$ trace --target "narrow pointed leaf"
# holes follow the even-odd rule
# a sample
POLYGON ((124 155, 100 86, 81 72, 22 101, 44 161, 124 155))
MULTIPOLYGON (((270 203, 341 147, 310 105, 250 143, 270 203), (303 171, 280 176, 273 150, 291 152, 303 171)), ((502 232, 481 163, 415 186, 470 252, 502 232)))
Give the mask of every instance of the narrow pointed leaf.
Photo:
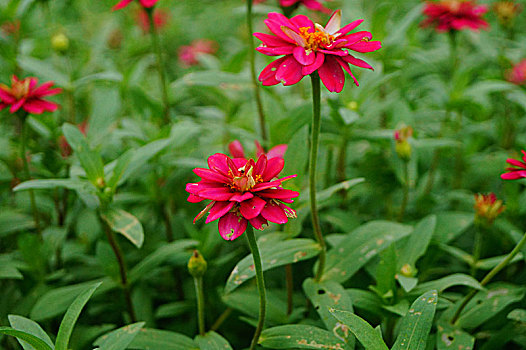
POLYGON ((109 225, 112 230, 121 234, 129 240, 133 244, 138 248, 141 248, 144 240, 144 235, 143 228, 141 224, 137 218, 131 214, 123 210, 117 209, 109 208, 101 214, 103 220, 109 225))
MULTIPOLYGON (((49 346, 54 349, 54 345, 48 334, 43 330, 39 324, 34 321, 19 315, 9 315, 8 318, 10 324, 14 329, 28 333, 37 337, 45 342, 49 346)), ((33 346, 23 340, 18 339, 22 347, 26 350, 36 350, 33 346)))
POLYGON ((292 348, 297 349, 320 349, 343 350, 345 349, 346 344, 343 340, 336 337, 332 332, 316 327, 308 325, 285 325, 267 329, 263 331, 259 339, 259 344, 265 348, 276 349, 288 349, 292 348))
POLYGON ((232 348, 228 341, 216 332, 211 331, 202 336, 200 335, 196 336, 195 341, 198 345, 200 350, 232 350, 232 348))
POLYGON ((197 350, 199 349, 194 341, 190 338, 182 334, 164 330, 141 328, 138 332, 134 339, 129 343, 129 347, 133 349, 156 350, 197 350))
POLYGON ((95 346, 99 346, 97 350, 123 350, 128 348, 128 347, 136 337, 139 333, 143 326, 144 326, 145 322, 140 322, 132 324, 120 328, 98 338, 94 343, 95 346))
POLYGON ((378 332, 367 322, 358 316, 350 312, 332 309, 329 309, 330 313, 344 325, 348 327, 365 349, 388 350, 388 348, 378 332))
POLYGON ((0 327, 0 334, 3 334, 13 336, 28 343, 36 350, 53 350, 53 348, 48 345, 45 341, 31 334, 18 330, 14 329, 10 327, 0 327))

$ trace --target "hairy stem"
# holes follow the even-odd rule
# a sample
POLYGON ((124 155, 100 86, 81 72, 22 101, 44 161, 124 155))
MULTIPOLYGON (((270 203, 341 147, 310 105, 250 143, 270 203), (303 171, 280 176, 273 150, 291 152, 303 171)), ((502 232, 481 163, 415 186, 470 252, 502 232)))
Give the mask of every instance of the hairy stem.
POLYGON ((249 224, 245 233, 247 238, 248 242, 253 258, 255 268, 257 285, 259 296, 259 314, 258 323, 250 346, 250 350, 254 350, 255 349, 264 326, 266 310, 266 295, 265 284, 262 265, 261 258, 257 244, 256 239, 252 226, 249 224))
POLYGON ((319 257, 319 261, 315 278, 316 281, 320 281, 324 270, 326 257, 326 245, 321 230, 316 200, 316 167, 318 153, 319 141, 319 136, 321 128, 321 110, 320 103, 321 101, 320 80, 318 73, 314 71, 311 75, 313 103, 313 111, 311 135, 310 155, 309 164, 309 188, 311 216, 314 233, 317 241, 320 245, 321 249, 319 257))
MULTIPOLYGON (((526 232, 523 236, 519 242, 507 256, 496 266, 486 275, 480 283, 481 287, 487 285, 492 279, 496 275, 512 261, 515 256, 519 253, 526 242, 526 232)), ((477 289, 473 289, 465 298, 455 313, 451 321, 452 324, 456 324, 463 310, 471 300, 477 293, 478 291, 477 289)))
POLYGON ((255 60, 254 43, 253 35, 252 10, 253 0, 246 0, 247 6, 247 18, 246 18, 248 30, 249 46, 249 57, 250 65, 251 77, 256 104, 258 113, 261 136, 265 146, 268 146, 268 138, 266 128, 266 120, 263 107, 260 89, 256 74, 255 60))

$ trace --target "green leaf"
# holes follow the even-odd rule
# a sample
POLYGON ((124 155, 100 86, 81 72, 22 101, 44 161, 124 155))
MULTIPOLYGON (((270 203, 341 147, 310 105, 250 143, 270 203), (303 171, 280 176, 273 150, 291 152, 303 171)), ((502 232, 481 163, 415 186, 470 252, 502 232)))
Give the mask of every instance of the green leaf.
POLYGON ((323 275, 323 280, 334 280, 341 283, 349 279, 372 258, 396 241, 410 234, 412 230, 411 226, 404 225, 397 223, 385 221, 372 221, 361 226, 347 234, 341 245, 330 250, 327 255, 325 271, 323 275))
POLYGON ((524 309, 513 309, 507 316, 507 318, 511 320, 517 321, 522 323, 526 323, 526 310, 524 309))
POLYGON ((21 212, 13 210, 7 209, 4 207, 0 212, 0 237, 3 237, 7 235, 12 233, 31 229, 35 227, 35 224, 31 216, 21 212))
POLYGON ((421 284, 415 289, 410 293, 419 295, 431 289, 436 290, 440 293, 449 288, 453 286, 467 286, 472 288, 481 290, 484 289, 477 280, 472 277, 468 275, 462 274, 453 274, 437 280, 431 281, 426 282, 421 284))
POLYGON ((29 72, 33 73, 44 81, 53 81, 61 88, 69 88, 70 84, 70 79, 64 74, 53 67, 53 65, 45 61, 34 58, 28 56, 18 57, 18 63, 23 70, 29 72))
POLYGON ((101 72, 88 75, 81 78, 73 82, 73 87, 77 89, 82 86, 92 82, 98 81, 103 82, 122 82, 122 75, 115 71, 107 71, 105 72, 101 72))
POLYGON ((144 326, 145 322, 140 322, 132 324, 120 328, 102 336, 97 339, 94 343, 95 346, 98 346, 98 350, 123 350, 128 348, 128 347, 139 333, 143 326, 144 326))
MULTIPOLYGON (((310 239, 291 239, 268 244, 260 245, 260 252, 262 259, 262 265, 264 271, 285 265, 308 259, 319 254, 320 248, 319 244, 310 239)), ((255 272, 252 255, 249 255, 240 261, 233 270, 225 286, 225 293, 229 293, 247 280, 255 276, 255 272)))
POLYGON ((75 299, 66 312, 62 321, 59 328, 56 340, 56 350, 68 350, 69 340, 75 324, 82 310, 87 302, 94 292, 100 285, 102 283, 97 283, 92 285, 86 289, 79 295, 75 299))
POLYGON ((365 349, 388 350, 388 348, 379 333, 367 322, 358 316, 350 312, 340 310, 330 309, 330 313, 343 324, 348 327, 350 331, 354 334, 357 340, 362 344, 365 349))
POLYGON ((204 86, 222 88, 222 89, 226 87, 239 89, 240 88, 249 88, 250 83, 246 76, 244 75, 230 73, 217 71, 203 71, 199 72, 193 72, 186 75, 181 79, 186 85, 195 86, 204 86))
POLYGON ((475 338, 469 334, 458 328, 453 327, 450 323, 445 322, 437 325, 436 346, 437 350, 457 350, 462 349, 469 350, 473 349, 475 338))
POLYGON ((4 334, 16 337, 16 338, 24 341, 31 345, 35 350, 53 350, 53 348, 49 346, 46 342, 39 338, 31 334, 18 330, 8 327, 0 327, 0 334, 4 334))
POLYGON ((200 335, 196 336, 195 341, 198 345, 200 350, 232 350, 232 348, 228 341, 215 332, 211 331, 202 336, 200 335))
POLYGON ((414 230, 408 238, 402 241, 404 244, 398 259, 400 269, 402 265, 408 264, 413 267, 414 267, 418 259, 424 255, 430 242, 435 230, 437 219, 435 215, 430 215, 423 219, 415 226, 414 230))
POLYGON ((404 290, 404 291, 408 293, 415 288, 418 283, 418 279, 414 277, 407 277, 403 275, 399 274, 396 277, 398 281, 404 290))
POLYGON ((259 344, 266 348, 277 349, 288 349, 292 348, 297 349, 320 349, 343 350, 345 349, 346 343, 328 331, 320 328, 308 325, 285 325, 267 329, 263 331, 259 339, 259 344))
POLYGON ((391 350, 425 350, 427 345, 427 339, 431 330, 438 300, 438 295, 436 290, 432 290, 420 296, 419 296, 411 306, 407 314, 402 318, 401 322, 400 331, 394 345, 391 350))
POLYGON ((436 228, 433 238, 436 241, 442 243, 447 243, 454 239, 459 235, 473 223, 474 217, 473 213, 454 212, 438 213, 437 215, 436 228))
POLYGON ((80 179, 44 179, 40 180, 30 180, 22 183, 16 186, 12 191, 18 191, 32 189, 53 189, 58 187, 65 188, 77 191, 82 192, 93 194, 95 193, 95 189, 92 184, 84 180, 80 179))
POLYGON ((101 215, 102 219, 107 223, 112 230, 121 234, 126 238, 133 244, 138 248, 141 248, 144 240, 144 234, 143 229, 141 224, 137 218, 131 214, 125 211, 120 209, 109 208, 102 212, 101 215))
MULTIPOLYGON (((29 319, 22 316, 14 315, 8 315, 8 319, 10 324, 14 329, 25 332, 34 336, 44 341, 50 348, 54 349, 54 345, 47 333, 43 330, 39 324, 34 321, 29 319)), ((24 350, 36 350, 33 346, 21 339, 17 339, 20 343, 24 350)))
MULTIPOLYGON (((457 321, 458 326, 465 329, 472 329, 479 326, 512 303, 522 300, 526 292, 526 288, 513 285, 507 283, 499 282, 493 284, 483 291, 478 292, 467 305, 457 321)), ((458 307, 458 302, 454 307, 458 307)))
MULTIPOLYGON (((349 344, 348 333, 337 319, 335 319, 329 311, 330 308, 340 309, 346 311, 353 312, 353 308, 352 301, 348 294, 339 283, 332 281, 317 282, 311 278, 307 278, 303 284, 303 290, 324 323, 327 329, 331 330, 349 344)), ((354 344, 353 340, 349 341, 354 344)))
MULTIPOLYGON (((110 179, 106 185, 114 191, 115 191, 118 184, 121 179, 122 178, 132 159, 134 154, 134 150, 129 150, 117 159, 110 179)), ((106 167, 105 170, 106 172, 106 167)))
POLYGON ((382 316, 384 312, 383 313, 382 307, 383 301, 375 292, 359 289, 346 289, 346 291, 350 297, 353 303, 354 308, 367 311, 379 316, 382 316))
POLYGON ((96 186, 100 179, 104 180, 104 170, 102 160, 98 152, 91 150, 87 142, 85 137, 77 127, 66 122, 62 127, 64 135, 78 158, 90 182, 96 186))
POLYGON ((145 328, 141 328, 138 332, 134 339, 129 344, 129 348, 145 350, 199 350, 199 349, 193 340, 185 335, 169 331, 145 328))

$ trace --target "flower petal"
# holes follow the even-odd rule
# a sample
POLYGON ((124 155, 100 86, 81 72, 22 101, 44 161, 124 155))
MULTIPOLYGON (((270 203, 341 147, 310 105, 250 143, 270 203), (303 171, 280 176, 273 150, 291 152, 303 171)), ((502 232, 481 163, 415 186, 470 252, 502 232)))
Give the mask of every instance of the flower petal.
POLYGON ((265 171, 262 175, 262 178, 264 182, 270 181, 271 180, 279 174, 282 170, 284 166, 284 160, 279 158, 271 158, 273 159, 268 159, 267 164, 265 171))
POLYGON ((335 58, 329 55, 326 58, 324 63, 318 70, 319 75, 323 83, 328 90, 332 92, 341 92, 344 86, 345 78, 343 71, 341 66, 335 58))
POLYGON ((225 215, 219 220, 218 225, 219 232, 223 239, 228 240, 234 240, 240 236, 245 232, 247 225, 247 220, 238 215, 234 213, 230 212, 225 215))
POLYGON ((252 219, 258 216, 267 203, 268 202, 258 197, 253 197, 253 198, 247 201, 242 202, 240 205, 240 212, 242 216, 246 219, 252 219))
POLYGON ((205 223, 209 223, 223 216, 231 210, 235 204, 234 202, 223 202, 217 201, 209 210, 209 214, 205 222, 205 223))
POLYGON ((266 220, 279 224, 283 224, 287 222, 288 220, 287 216, 284 211, 280 206, 275 204, 271 202, 270 202, 262 209, 261 214, 266 220))
POLYGON ((286 58, 280 66, 276 72, 275 78, 281 82, 286 86, 292 85, 298 83, 304 76, 302 73, 302 67, 295 58, 291 55, 292 56, 286 56, 286 58))
POLYGON ((316 56, 314 63, 308 66, 304 66, 302 69, 302 74, 305 75, 309 75, 318 69, 323 65, 325 59, 325 55, 322 53, 318 53, 317 51, 316 56))
POLYGON ((314 51, 310 50, 305 50, 302 46, 298 46, 294 48, 293 52, 292 52, 294 57, 300 64, 304 66, 313 64, 316 58, 316 54, 314 51))

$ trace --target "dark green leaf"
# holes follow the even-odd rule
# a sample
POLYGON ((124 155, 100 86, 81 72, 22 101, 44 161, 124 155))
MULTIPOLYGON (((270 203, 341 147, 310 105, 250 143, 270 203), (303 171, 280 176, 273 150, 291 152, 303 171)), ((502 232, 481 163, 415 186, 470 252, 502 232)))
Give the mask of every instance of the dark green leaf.
POLYGON ((453 212, 448 212, 444 213, 437 214, 436 229, 434 233, 433 239, 438 242, 443 243, 447 243, 454 239, 459 235, 473 223, 474 217, 473 213, 453 212))
MULTIPOLYGON (((10 325, 15 329, 21 331, 25 332, 34 336, 44 341, 50 348, 54 348, 54 345, 47 333, 43 330, 39 324, 27 318, 21 316, 15 315, 9 315, 8 317, 10 325)), ((21 339, 17 339, 25 350, 36 350, 33 346, 21 339)))
POLYGON ((135 337, 129 345, 129 348, 145 350, 199 350, 199 349, 193 340, 185 335, 169 331, 145 328, 140 329, 135 337))
POLYGON ((379 333, 370 325, 364 320, 358 316, 350 312, 332 309, 329 309, 331 314, 351 331, 359 342, 367 349, 388 350, 388 348, 379 333))
POLYGON ((456 350, 463 349, 468 350, 473 349, 475 338, 469 334, 458 328, 453 327, 450 323, 443 323, 438 325, 437 324, 437 329, 436 344, 437 350, 456 350))
POLYGON ((199 350, 232 350, 232 348, 226 339, 225 339, 220 335, 215 332, 211 331, 202 336, 200 335, 196 336, 195 341, 199 346, 199 350))
POLYGON ((140 322, 131 324, 118 329, 111 332, 98 338, 94 343, 95 346, 98 346, 98 350, 123 350, 128 348, 128 347, 139 333, 143 326, 144 326, 145 322, 140 322))

